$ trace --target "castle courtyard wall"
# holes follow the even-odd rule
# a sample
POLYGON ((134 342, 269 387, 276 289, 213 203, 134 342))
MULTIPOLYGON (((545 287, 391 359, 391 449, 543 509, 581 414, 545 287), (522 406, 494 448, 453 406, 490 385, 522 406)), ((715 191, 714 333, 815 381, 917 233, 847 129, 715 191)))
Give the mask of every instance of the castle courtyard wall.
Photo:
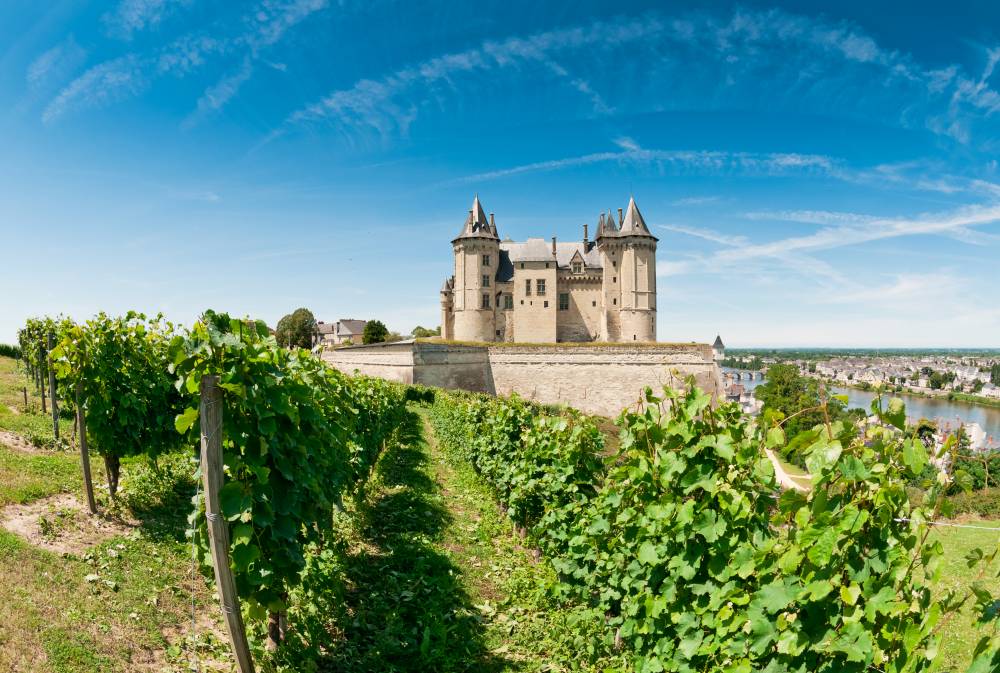
POLYGON ((322 359, 347 374, 356 372, 402 382, 502 395, 515 394, 545 404, 564 404, 592 414, 615 416, 624 408, 641 403, 646 386, 658 391, 665 385, 679 386, 687 376, 693 376, 699 386, 717 397, 723 395, 720 371, 713 359, 710 346, 703 344, 614 344, 565 346, 554 344, 526 345, 469 345, 429 341, 359 346, 325 352, 322 359))

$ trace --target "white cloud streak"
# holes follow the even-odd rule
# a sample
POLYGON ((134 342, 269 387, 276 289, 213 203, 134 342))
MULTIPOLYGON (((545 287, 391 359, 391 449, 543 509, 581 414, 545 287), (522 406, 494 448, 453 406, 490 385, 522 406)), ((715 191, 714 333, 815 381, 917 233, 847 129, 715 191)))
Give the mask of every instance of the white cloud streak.
POLYGON ((31 63, 26 72, 26 81, 31 89, 37 89, 48 86, 56 81, 68 76, 83 64, 87 52, 71 36, 61 43, 44 52, 31 63))
POLYGON ((688 173, 778 175, 798 173, 831 174, 837 166, 836 160, 820 155, 785 153, 754 153, 711 151, 658 150, 637 148, 621 151, 598 152, 580 156, 535 162, 461 177, 442 183, 446 185, 478 183, 530 173, 544 172, 602 163, 642 164, 653 165, 660 169, 688 173))
MULTIPOLYGON (((42 115, 43 122, 50 123, 75 110, 100 107, 138 94, 147 89, 155 79, 165 76, 183 77, 201 68, 212 58, 242 54, 241 66, 207 89, 198 102, 196 109, 184 122, 189 125, 207 113, 221 108, 238 93, 239 87, 253 75, 252 64, 270 47, 278 42, 293 28, 310 16, 328 6, 330 0, 263 0, 250 9, 237 24, 242 28, 234 35, 217 37, 206 33, 191 33, 174 40, 155 52, 144 54, 133 53, 95 65, 66 86, 46 107, 42 115)), ((130 9, 131 25, 146 26, 159 21, 166 4, 136 2, 130 9)))
MULTIPOLYGON (((284 126, 327 121, 350 131, 373 129, 383 136, 406 132, 425 104, 436 99, 440 85, 460 92, 463 81, 472 89, 488 73, 517 73, 529 64, 538 64, 582 93, 595 112, 604 114, 684 107, 684 87, 718 87, 707 99, 744 107, 755 97, 770 108, 786 98, 798 107, 811 105, 827 114, 834 99, 843 108, 843 90, 855 90, 844 112, 856 115, 870 105, 882 106, 868 113, 884 123, 887 109, 893 108, 901 126, 920 126, 963 142, 971 142, 975 124, 1000 109, 1000 95, 988 82, 1000 58, 1000 48, 987 51, 985 69, 979 77, 968 76, 958 64, 932 69, 921 68, 910 55, 885 48, 852 24, 796 15, 780 10, 763 11, 739 9, 721 17, 702 12, 671 17, 658 12, 499 40, 489 40, 476 47, 437 56, 375 78, 365 78, 289 115, 284 126), (588 68, 612 82, 620 81, 620 59, 600 57, 623 49, 643 67, 642 85, 611 99, 596 95, 588 80, 554 63, 557 58, 573 53, 575 68, 588 68), (677 72, 675 63, 692 63, 697 72, 677 72), (672 91, 669 100, 650 95, 666 86, 672 91)), ((495 76, 489 80, 493 89, 505 84, 495 76)))
POLYGON ((176 9, 191 5, 193 0, 120 0, 115 9, 104 15, 103 20, 109 33, 114 36, 129 40, 138 32, 156 27, 167 15, 176 9))

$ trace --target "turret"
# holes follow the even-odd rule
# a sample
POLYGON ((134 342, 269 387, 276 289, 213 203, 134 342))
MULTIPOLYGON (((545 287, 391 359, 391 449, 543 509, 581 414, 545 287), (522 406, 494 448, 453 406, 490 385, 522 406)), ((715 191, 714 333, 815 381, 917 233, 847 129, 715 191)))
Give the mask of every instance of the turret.
POLYGON ((459 236, 452 240, 455 262, 455 266, 452 310, 454 330, 453 338, 458 340, 477 341, 492 341, 495 337, 495 281, 499 260, 499 239, 493 213, 487 219, 477 194, 459 236))
POLYGON ((620 337, 622 341, 656 341, 656 277, 655 258, 657 238, 651 234, 634 200, 631 196, 624 215, 620 217, 620 228, 616 238, 622 245, 621 276, 621 332, 620 337))

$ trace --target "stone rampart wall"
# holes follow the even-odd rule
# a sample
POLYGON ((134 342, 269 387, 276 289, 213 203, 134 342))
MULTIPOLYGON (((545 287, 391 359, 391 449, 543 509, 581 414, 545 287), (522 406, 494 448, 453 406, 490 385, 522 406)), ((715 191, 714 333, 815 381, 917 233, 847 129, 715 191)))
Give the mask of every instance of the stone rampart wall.
POLYGON ((596 345, 592 346, 524 345, 468 345, 427 342, 404 342, 346 348, 324 353, 323 359, 341 371, 362 373, 402 382, 504 395, 516 393, 528 399, 548 404, 564 404, 592 414, 615 416, 624 408, 639 403, 647 386, 659 391, 664 385, 680 385, 686 376, 694 376, 699 386, 716 396, 721 396, 722 382, 709 345, 596 345))

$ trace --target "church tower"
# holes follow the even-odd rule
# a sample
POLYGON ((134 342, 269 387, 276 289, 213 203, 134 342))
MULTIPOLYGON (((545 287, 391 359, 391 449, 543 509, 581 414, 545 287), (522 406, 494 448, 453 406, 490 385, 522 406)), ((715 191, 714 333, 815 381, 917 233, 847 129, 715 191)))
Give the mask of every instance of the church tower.
MULTIPOLYGON (((442 325, 443 332, 453 332, 447 338, 463 341, 494 341, 496 332, 495 307, 496 296, 494 290, 495 280, 500 257, 499 239, 492 213, 487 219, 477 195, 461 232, 452 242, 454 254, 454 275, 452 284, 450 312, 453 317, 450 331, 442 325)), ((445 292, 443 288, 442 293, 442 308, 444 313, 445 292)))

